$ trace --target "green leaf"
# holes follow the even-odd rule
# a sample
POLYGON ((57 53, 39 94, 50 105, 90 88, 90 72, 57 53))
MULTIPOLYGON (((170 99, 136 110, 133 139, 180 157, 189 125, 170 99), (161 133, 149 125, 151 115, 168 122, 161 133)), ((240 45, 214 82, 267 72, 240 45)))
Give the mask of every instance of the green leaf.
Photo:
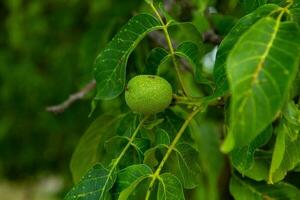
MULTIPOLYGON (((144 152, 148 149, 150 145, 150 141, 146 139, 140 138, 135 138, 131 144, 130 148, 127 151, 123 156, 123 157, 120 161, 119 166, 126 166, 135 163, 140 163, 143 161, 144 157, 144 152)), ((115 158, 118 157, 128 143, 130 139, 130 138, 123 136, 115 136, 106 141, 104 145, 106 150, 106 154, 107 160, 110 160, 115 158)))
POLYGON ((157 200, 184 200, 183 189, 181 184, 177 177, 169 173, 165 173, 161 175, 160 175, 158 179, 159 181, 157 195, 157 200))
POLYGON ((246 0, 240 0, 241 7, 248 13, 267 3, 267 0, 250 0, 252 1, 246 0))
POLYGON ((225 38, 224 38, 219 47, 216 58, 216 63, 215 63, 213 75, 217 86, 216 95, 222 95, 225 93, 227 93, 229 88, 227 79, 226 74, 226 62, 228 55, 238 41, 240 37, 244 33, 254 24, 260 19, 265 16, 269 15, 271 12, 280 8, 279 6, 271 4, 267 5, 265 5, 259 8, 255 11, 252 13, 247 15, 240 19, 225 38))
POLYGON ((300 198, 300 191, 295 187, 294 186, 287 183, 282 182, 277 184, 272 185, 268 185, 263 182, 257 182, 251 181, 247 179, 242 179, 238 177, 235 175, 233 175, 230 182, 230 191, 233 196, 235 200, 264 200, 268 199, 277 200, 295 200, 300 198))
POLYGON ((121 200, 127 200, 128 198, 133 192, 136 188, 141 182, 152 174, 152 170, 146 165, 145 164, 142 164, 138 165, 133 165, 126 168, 122 170, 118 173, 117 184, 116 189, 121 192, 118 199, 121 200))
POLYGON ((176 55, 184 58, 192 65, 194 72, 194 76, 195 80, 199 83, 203 83, 207 84, 211 83, 209 81, 204 79, 203 75, 202 68, 200 61, 200 58, 202 58, 203 54, 200 50, 197 44, 196 44, 192 42, 182 42, 177 48, 175 52, 176 55))
POLYGON ((298 65, 300 37, 299 30, 295 23, 289 22, 281 22, 280 19, 275 20, 269 16, 260 20, 247 31, 241 38, 229 55, 227 62, 227 72, 229 79, 232 96, 231 100, 230 123, 229 133, 222 147, 223 152, 228 152, 235 148, 241 147, 247 144, 252 140, 272 122, 275 116, 280 110, 284 102, 295 77, 298 65))
POLYGON ((155 135, 155 142, 158 146, 160 144, 169 145, 170 143, 170 139, 168 133, 163 129, 158 128, 157 130, 156 128, 155 135))
POLYGON ((299 135, 300 127, 300 110, 293 102, 289 102, 283 114, 284 118, 280 120, 280 124, 277 128, 276 132, 277 132, 276 142, 274 148, 269 174, 269 182, 274 183, 272 182, 277 182, 283 179, 286 175, 288 171, 292 170, 300 164, 300 139, 299 135))
POLYGON ((131 135, 134 131, 137 125, 138 121, 138 116, 135 114, 131 112, 125 114, 123 118, 120 121, 117 127, 117 129, 116 131, 117 135, 130 137, 131 135))
POLYGON ((111 99, 117 97, 123 90, 125 85, 126 73, 126 67, 128 59, 131 53, 137 45, 145 36, 148 33, 155 30, 161 29, 161 25, 156 18, 150 15, 146 14, 140 14, 135 16, 131 19, 128 22, 111 41, 104 50, 100 53, 96 59, 94 69, 95 78, 97 83, 97 94, 95 99, 111 99))
POLYGON ((160 144, 153 147, 151 148, 146 151, 144 155, 144 159, 143 163, 149 166, 153 169, 159 164, 158 157, 157 159, 157 154, 159 154, 164 155, 168 147, 167 145, 160 144))
POLYGON ((98 118, 92 123, 88 129, 83 135, 80 140, 72 156, 70 166, 74 182, 77 183, 84 174, 86 174, 89 169, 101 160, 101 154, 104 150, 103 145, 106 139, 110 137, 114 134, 115 130, 115 124, 117 123, 117 119, 118 118, 106 115, 103 115, 98 118))
POLYGON ((177 177, 179 178, 182 183, 184 188, 189 189, 195 188, 195 187, 199 185, 200 177, 200 173, 201 171, 199 163, 199 155, 198 151, 189 144, 187 143, 178 143, 174 149, 174 151, 176 154, 176 159, 178 168, 176 172, 177 177))
POLYGON ((152 49, 147 59, 146 63, 145 74, 151 74, 155 75, 158 74, 159 66, 166 61, 169 56, 170 56, 169 53, 163 48, 160 47, 152 49))
POLYGON ((114 183, 116 178, 116 174, 115 171, 111 174, 108 169, 104 168, 101 164, 97 164, 82 178, 76 186, 72 188, 72 190, 66 195, 65 200, 77 200, 90 199, 105 200, 109 200, 110 198, 110 193, 108 192, 112 187, 114 183))
POLYGON ((264 145, 268 142, 272 135, 273 130, 271 125, 267 127, 269 128, 266 129, 261 133, 252 141, 247 145, 241 148, 239 148, 235 149, 231 152, 230 157, 235 168, 237 168, 239 172, 243 174, 243 172, 244 172, 253 166, 254 162, 254 154, 257 149, 258 148, 264 145))

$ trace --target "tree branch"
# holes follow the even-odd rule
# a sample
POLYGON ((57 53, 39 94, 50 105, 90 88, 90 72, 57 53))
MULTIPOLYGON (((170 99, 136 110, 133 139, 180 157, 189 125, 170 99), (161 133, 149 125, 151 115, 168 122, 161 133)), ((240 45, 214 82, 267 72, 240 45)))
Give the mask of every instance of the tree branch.
POLYGON ((69 108, 72 104, 78 100, 82 99, 84 96, 96 87, 96 82, 94 79, 90 82, 79 91, 70 95, 69 94, 69 98, 60 104, 47 107, 46 106, 46 111, 54 113, 61 113, 65 111, 65 109, 69 108))

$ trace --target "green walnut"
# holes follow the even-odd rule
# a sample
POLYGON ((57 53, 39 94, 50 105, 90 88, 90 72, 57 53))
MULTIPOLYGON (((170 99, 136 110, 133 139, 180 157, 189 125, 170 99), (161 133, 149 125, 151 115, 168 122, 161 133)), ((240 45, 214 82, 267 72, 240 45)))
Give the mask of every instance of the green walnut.
POLYGON ((128 83, 125 93, 125 99, 127 104, 130 108, 133 111, 145 114, 147 115, 159 113, 165 109, 170 105, 172 98, 172 88, 168 81, 158 76, 150 75, 139 75, 132 78, 128 83))

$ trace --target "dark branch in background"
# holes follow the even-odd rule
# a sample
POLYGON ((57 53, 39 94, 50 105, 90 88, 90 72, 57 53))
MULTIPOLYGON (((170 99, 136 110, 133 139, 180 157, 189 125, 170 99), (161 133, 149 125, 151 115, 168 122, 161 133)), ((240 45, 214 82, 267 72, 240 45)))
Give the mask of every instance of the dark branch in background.
POLYGON ((215 31, 211 30, 211 31, 204 32, 202 35, 203 42, 206 43, 210 43, 214 45, 219 45, 221 43, 222 39, 222 37, 216 34, 215 31))
POLYGON ((84 96, 96 87, 96 82, 97 81, 93 80, 90 82, 79 91, 70 95, 69 98, 60 104, 52 106, 47 107, 46 110, 46 111, 54 113, 61 113, 65 111, 68 108, 75 102, 78 100, 82 99, 84 96))

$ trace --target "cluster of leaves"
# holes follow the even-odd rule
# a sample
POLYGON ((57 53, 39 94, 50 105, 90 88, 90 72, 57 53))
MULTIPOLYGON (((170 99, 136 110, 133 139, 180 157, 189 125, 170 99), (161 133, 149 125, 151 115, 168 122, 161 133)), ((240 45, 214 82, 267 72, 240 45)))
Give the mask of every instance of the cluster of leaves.
POLYGON ((126 69, 131 54, 136 50, 140 51, 139 43, 151 32, 160 33, 164 36, 164 42, 167 47, 158 47, 150 49, 144 67, 134 73, 154 74, 162 76, 172 83, 174 94, 173 104, 164 112, 151 117, 130 112, 124 107, 123 112, 113 115, 102 115, 91 126, 83 136, 72 158, 71 169, 75 183, 74 188, 66 195, 65 199, 93 199, 98 200, 117 199, 121 200, 134 199, 182 200, 230 198, 227 193, 227 188, 235 199, 300 199, 299 181, 287 176, 288 172, 297 178, 300 164, 299 144, 300 118, 299 64, 300 52, 300 30, 299 26, 300 2, 295 0, 279 1, 230 1, 225 5, 232 13, 242 7, 247 14, 232 23, 236 24, 229 30, 220 26, 216 26, 217 31, 225 36, 218 47, 213 70, 211 74, 205 61, 209 48, 197 37, 204 27, 199 25, 199 21, 215 24, 221 23, 216 18, 204 21, 207 6, 213 5, 221 10, 224 4, 218 2, 198 1, 198 10, 189 22, 182 22, 165 10, 164 3, 145 0, 151 10, 144 14, 137 14, 120 30, 95 60, 94 72, 97 83, 97 94, 94 102, 101 100, 109 100, 119 97, 124 91, 128 74, 130 77, 133 69, 126 69), (229 157, 230 162, 226 162, 225 156, 229 157))

